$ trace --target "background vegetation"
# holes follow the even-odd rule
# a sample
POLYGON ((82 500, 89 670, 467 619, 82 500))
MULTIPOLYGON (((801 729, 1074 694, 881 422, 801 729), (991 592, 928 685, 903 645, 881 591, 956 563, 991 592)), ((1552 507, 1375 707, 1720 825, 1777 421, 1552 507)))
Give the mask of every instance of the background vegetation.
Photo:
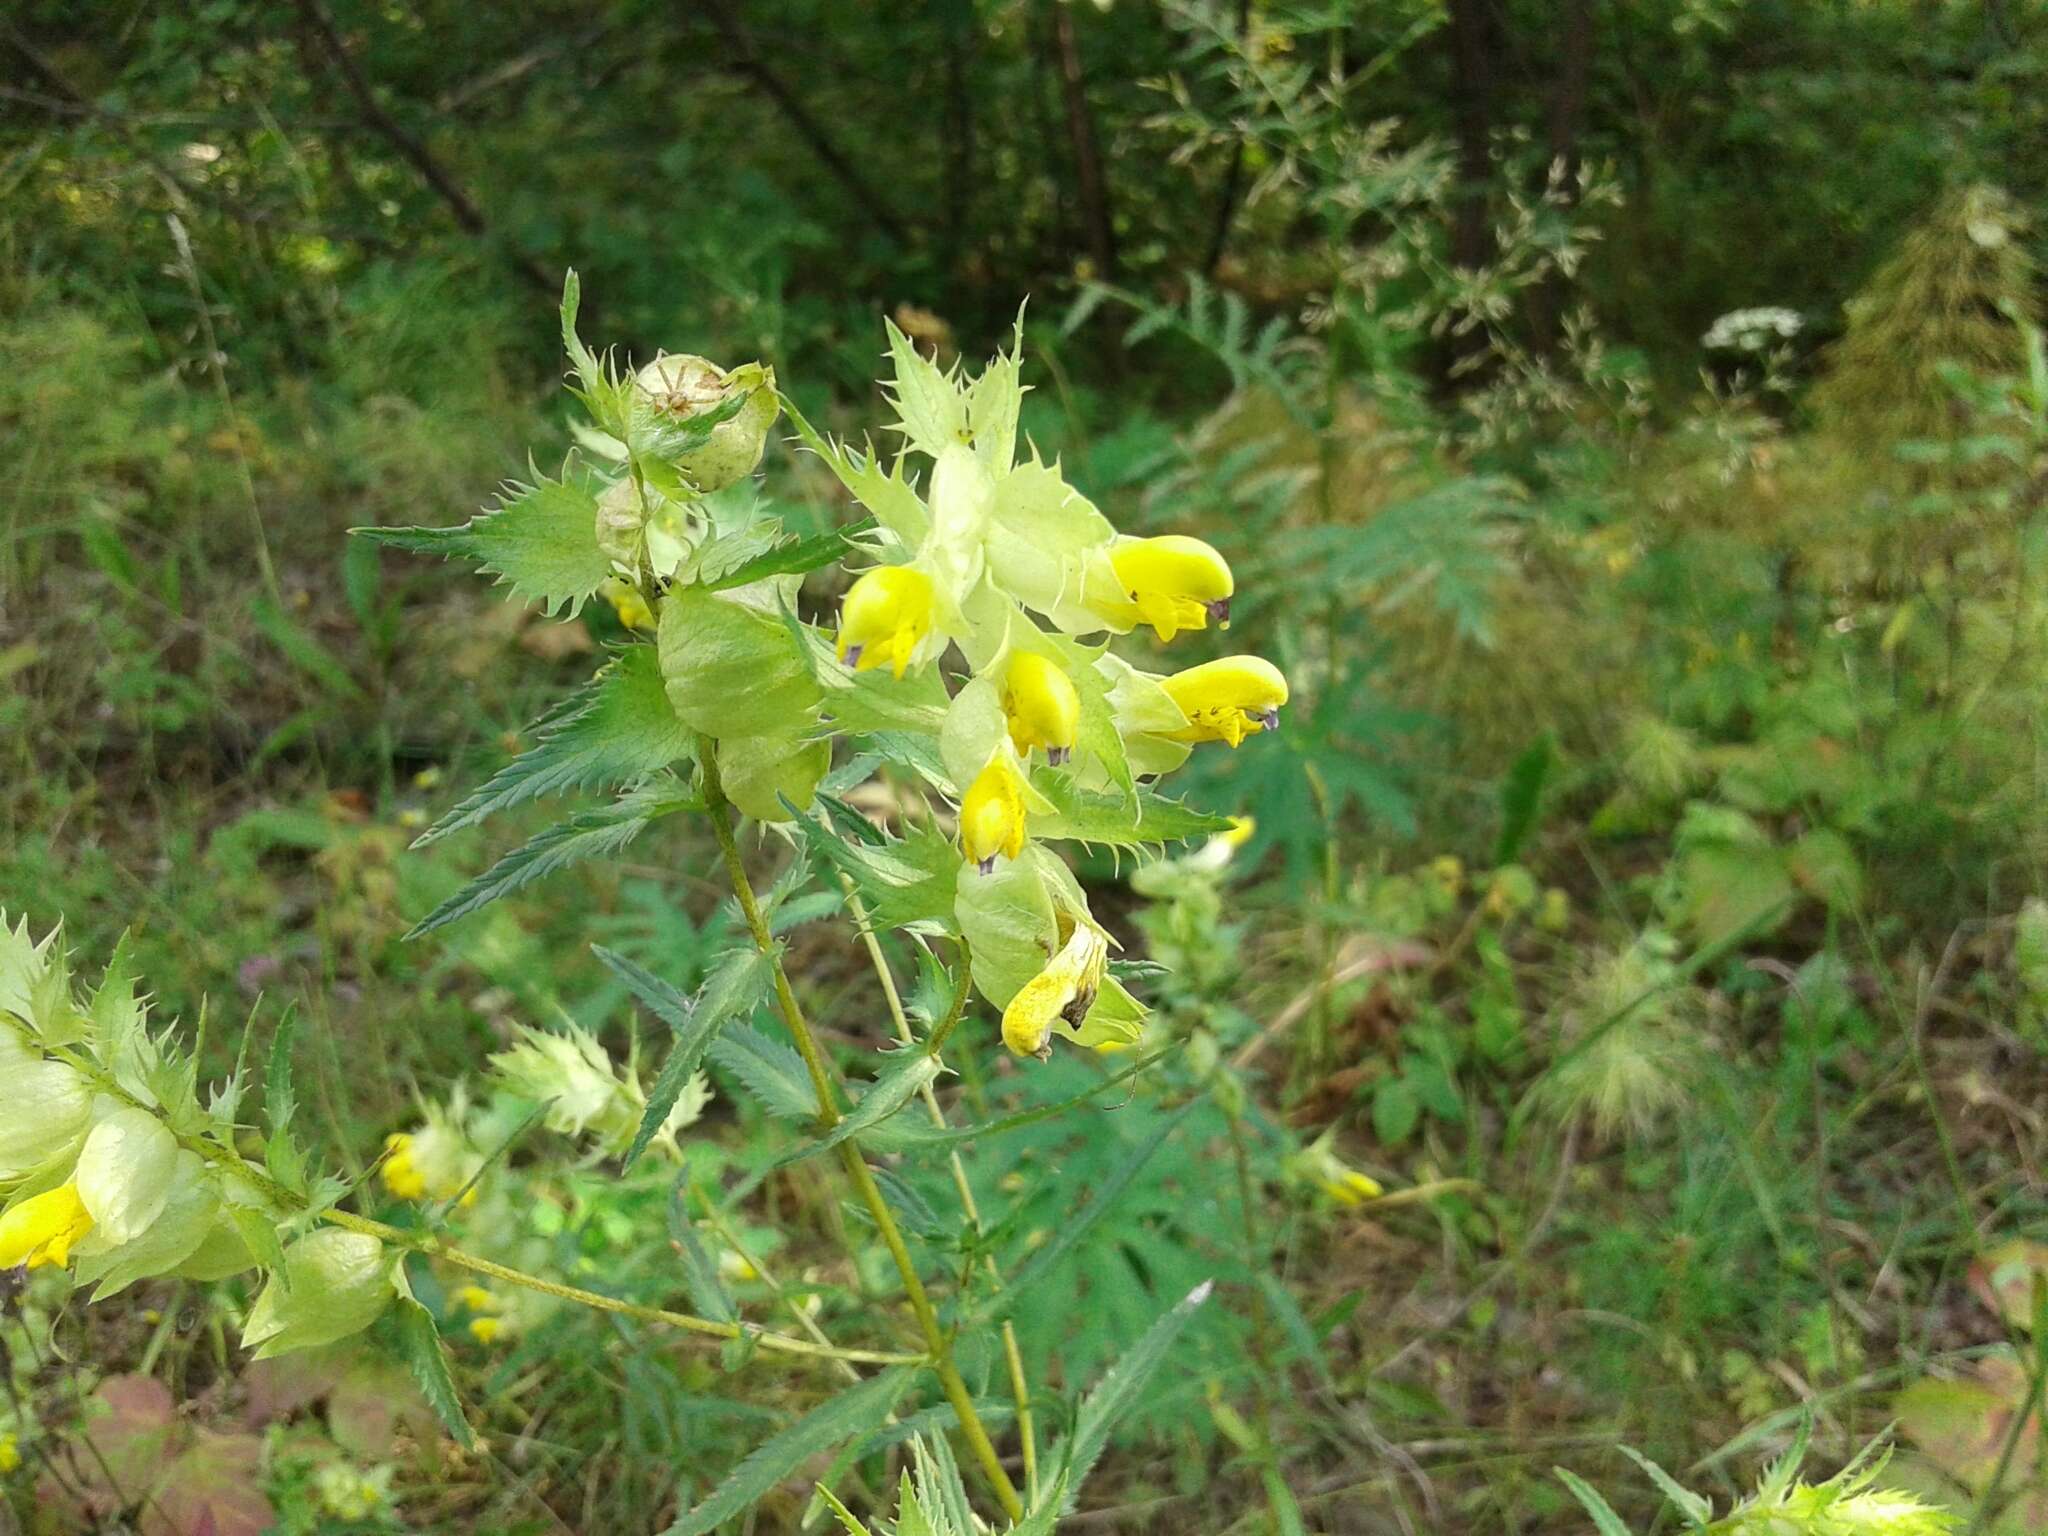
MULTIPOLYGON (((2038 328, 2048 133, 2048 12, 2023 0, 1374 0, 1361 4, 912 0, 488 5, 24 0, 0 22, 0 904, 102 956, 124 928, 165 1012, 207 1018, 215 1066, 298 1010, 301 1093, 326 1158, 354 1174, 523 1024, 572 1018, 627 1050, 629 1001, 589 939, 687 989, 734 935, 702 831, 675 827, 413 944, 402 935, 489 857, 477 832, 408 847, 619 634, 608 610, 559 626, 347 528, 459 522, 538 444, 569 447, 553 313, 565 267, 583 273, 586 335, 771 363, 814 421, 864 421, 886 314, 943 359, 987 357, 1023 312, 1029 434, 1130 532, 1200 531, 1238 571, 1233 647, 1273 655, 1295 683, 1287 730, 1198 763, 1193 798, 1258 824, 1229 865, 1084 869, 1171 1037, 1204 1041, 1245 1069, 1250 1155, 1192 1074, 968 1152, 974 1188, 1020 1245, 1059 1228, 1070 1191, 1137 1169, 1018 1334, 1052 1412, 1199 1280, 1225 1287, 1117 1440, 1077 1529, 1567 1532, 1587 1520, 1551 1468, 1572 1467, 1646 1530, 1660 1499, 1624 1441, 1725 1501, 1810 1417, 1830 1468, 1896 1419, 1904 1447, 1886 1474, 2009 1536, 2048 1529, 2033 1286, 2048 1266, 2048 919, 2040 693, 2048 634, 2048 369, 2038 328), (1324 1154, 1369 1172, 1392 1198, 1351 1207, 1323 1187, 1324 1154)), ((163 1435, 218 1435, 265 1507, 217 1530, 659 1530, 804 1398, 573 1308, 457 1349, 485 1450, 459 1456, 365 1358, 264 1376, 231 1345, 241 1292, 163 1282, 90 1312, 44 1287, 8 1292, 0 1450, 8 1508, 36 1531, 116 1519, 163 1435)), ((520 1157, 472 1222, 563 1273, 655 1303, 679 1293, 665 1173, 520 1157)), ((758 1112, 719 1075, 684 1166, 763 1264, 728 1264, 744 1303, 772 1311, 766 1268, 830 1317, 888 1282, 835 1269, 821 1234, 850 1217, 807 1165, 772 1174, 758 1112)), ((882 1038, 843 917, 793 915, 790 965, 828 1036, 882 1038)), ((1093 1059, 1013 1072, 978 1017, 959 1094, 1000 1111, 1069 1096, 1111 1070, 1093 1059)), ((765 493, 796 527, 845 521, 845 498, 813 457, 775 446, 765 493)), ((760 1507, 753 1530, 796 1528, 802 1480, 760 1507)), ((157 1505, 143 1529, 201 1529, 157 1505)))

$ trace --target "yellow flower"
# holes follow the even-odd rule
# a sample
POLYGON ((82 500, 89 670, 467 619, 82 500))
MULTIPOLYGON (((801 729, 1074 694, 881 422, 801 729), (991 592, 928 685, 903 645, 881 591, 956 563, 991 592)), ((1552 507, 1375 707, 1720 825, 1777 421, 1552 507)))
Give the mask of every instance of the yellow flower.
POLYGON ((488 1345, 494 1341, 504 1327, 501 1319, 493 1316, 479 1316, 471 1319, 467 1325, 467 1331, 480 1343, 488 1345))
POLYGON ((411 1151, 413 1137, 404 1133, 395 1133, 386 1137, 385 1144, 391 1151, 380 1168, 380 1178, 393 1195, 406 1200, 423 1200, 427 1193, 426 1181, 416 1164, 411 1151))
POLYGON ((1025 780, 1008 749, 999 749, 969 787, 962 802, 959 820, 963 851, 985 874, 992 869, 998 853, 1014 858, 1022 853, 1026 839, 1025 780))
POLYGON ((13 1472, 21 1465, 18 1436, 12 1432, 0 1435, 0 1475, 5 1475, 13 1472))
POLYGON ((1383 1194, 1383 1186, 1362 1171, 1346 1168, 1339 1177, 1320 1181, 1320 1187, 1336 1202, 1347 1207, 1354 1207, 1383 1194))
POLYGON ((457 1304, 470 1311, 482 1314, 496 1313, 502 1309, 503 1304, 500 1298, 483 1287, 473 1284, 467 1284, 454 1291, 453 1298, 457 1304))
POLYGON ((1170 641, 1179 631, 1206 629, 1212 617, 1222 629, 1229 626, 1229 600, 1235 588, 1228 564, 1214 548, 1202 541, 1182 534, 1148 538, 1119 538, 1111 548, 1110 559, 1120 587, 1137 609, 1138 621, 1152 626, 1160 641, 1170 641))
POLYGON ((617 578, 609 578, 600 585, 599 591, 611 604, 620 622, 628 629, 653 630, 656 626, 656 615, 637 586, 617 578))
POLYGON ((0 1217, 0 1271, 24 1265, 32 1269, 44 1264, 63 1266, 68 1262, 71 1248, 92 1229, 93 1219, 80 1198, 75 1182, 69 1182, 24 1201, 0 1217))
POLYGON ((1055 1024, 1062 1020, 1077 1031, 1094 1003, 1105 972, 1108 946, 1102 934, 1088 923, 1076 921, 1071 936, 1043 970, 1026 982, 1005 1008, 1002 1019, 1002 1034, 1007 1047, 1016 1054, 1043 1058, 1050 1053, 1049 1040, 1055 1024))
POLYGON ((1077 738, 1080 713, 1078 692, 1066 672, 1052 660, 1032 651, 1019 651, 1009 661, 1002 699, 1011 739, 1020 755, 1027 755, 1035 747, 1044 747, 1048 762, 1058 766, 1070 756, 1077 738))
POLYGON ((1346 1207, 1356 1207, 1380 1197, 1384 1191, 1378 1181, 1343 1161, 1334 1150, 1335 1131, 1327 1131, 1289 1160, 1289 1172, 1314 1186, 1333 1202, 1346 1207))
POLYGON ((935 595, 931 577, 909 566, 885 566, 871 569, 854 582, 843 600, 836 652, 841 661, 861 672, 888 661, 894 675, 901 679, 934 623, 935 595))
POLYGON ((1208 662, 1161 679, 1161 686, 1189 719, 1188 727, 1171 733, 1171 739, 1185 742, 1226 741, 1234 748, 1247 736, 1260 730, 1278 730, 1278 710, 1289 700, 1287 679, 1270 663, 1256 656, 1231 656, 1208 662))

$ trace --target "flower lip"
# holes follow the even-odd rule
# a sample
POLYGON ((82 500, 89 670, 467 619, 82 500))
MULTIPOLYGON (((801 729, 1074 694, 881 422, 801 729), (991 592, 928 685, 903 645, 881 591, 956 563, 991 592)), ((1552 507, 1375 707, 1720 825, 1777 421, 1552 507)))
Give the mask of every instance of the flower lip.
POLYGON ((902 678, 935 626, 935 589, 930 575, 909 565, 878 566, 862 574, 848 591, 842 603, 837 648, 840 660, 858 672, 887 664, 895 677, 902 678))

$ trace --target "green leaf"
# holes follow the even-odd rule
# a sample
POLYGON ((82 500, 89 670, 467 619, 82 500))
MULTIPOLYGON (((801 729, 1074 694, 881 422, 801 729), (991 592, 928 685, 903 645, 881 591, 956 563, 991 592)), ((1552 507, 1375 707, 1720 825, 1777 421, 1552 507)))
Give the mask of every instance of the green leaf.
POLYGON ((1493 856, 1495 866, 1512 863, 1537 824, 1543 791, 1555 762, 1555 749, 1553 736, 1547 731, 1538 736, 1514 761, 1502 783, 1501 794, 1502 821, 1493 856))
POLYGON ((402 1353, 418 1387, 450 1436, 465 1450, 473 1448, 473 1436, 448 1367, 433 1314, 410 1295, 398 1298, 396 1318, 402 1353))
POLYGON ((904 462, 900 454, 891 470, 883 471, 879 455, 870 448, 866 454, 836 442, 815 430, 785 395, 781 397, 782 408, 804 445, 820 457, 861 505, 908 550, 921 545, 930 527, 929 511, 904 473, 904 462))
POLYGON ((783 1167, 833 1148, 874 1130, 905 1107, 913 1096, 937 1079, 942 1068, 938 1060, 922 1050, 907 1050, 872 1082, 850 1111, 826 1135, 781 1157, 771 1168, 783 1167))
POLYGON ((531 483, 508 482, 496 507, 458 527, 359 527, 351 531, 377 542, 429 556, 468 558, 509 586, 516 599, 541 605, 550 614, 578 609, 609 575, 610 563, 596 542, 597 493, 602 487, 596 476, 572 456, 559 479, 549 479, 533 469, 531 483))
POLYGON ((1631 1536, 1629 1530, 1600 1493, 1567 1469, 1559 1467, 1552 1470, 1590 1514, 1600 1536, 1631 1536))
POLYGON ((685 1291, 699 1314, 723 1322, 734 1322, 738 1316, 736 1304, 717 1266, 706 1250, 688 1212, 687 1173, 678 1177, 668 1202, 668 1227, 682 1267, 685 1291))
POLYGON ((1106 1447, 1113 1425, 1140 1397, 1192 1317, 1211 1295, 1212 1282, 1205 1281, 1154 1323, 1131 1349, 1109 1370, 1080 1406, 1070 1437, 1052 1452, 1052 1463, 1060 1467, 1057 1501, 1062 1513, 1070 1511, 1078 1491, 1106 1447))
POLYGON ((578 379, 573 390, 600 429, 623 441, 628 431, 627 391, 631 383, 618 377, 606 362, 593 355, 577 334, 576 324, 580 303, 580 279, 573 269, 566 271, 560 313, 562 343, 578 379))
POLYGON ((502 858, 432 910, 405 935, 407 941, 418 938, 578 862, 614 855, 629 846, 653 821, 682 810, 699 808, 696 802, 679 794, 675 784, 666 783, 626 795, 611 805, 575 814, 547 829, 502 858))
POLYGON ((804 650, 782 619, 734 598, 716 596, 700 587, 670 591, 660 605, 658 648, 660 666, 675 713, 693 728, 721 737, 788 735, 803 729, 816 713, 822 694, 804 650))
POLYGON ((1624 1443, 1617 1447, 1645 1472, 1692 1526, 1704 1530, 1712 1520, 1712 1505, 1708 1499, 1682 1486, 1658 1464, 1624 1443))
POLYGON ((531 799, 589 787, 623 785, 671 764, 691 752, 693 735, 671 706, 653 647, 638 645, 628 648, 560 706, 535 723, 537 742, 446 813, 412 845, 419 848, 531 799))
MULTIPOLYGON (((947 933, 954 932, 954 896, 962 856, 949 838, 929 824, 912 829, 904 838, 889 838, 876 831, 877 842, 858 842, 809 816, 795 822, 810 849, 854 881, 871 927, 880 931, 927 923, 947 933)), ((831 812, 836 806, 830 797, 819 797, 831 812)))
POLYGON ((664 1536, 705 1536, 755 1504, 809 1460, 845 1440, 865 1436, 881 1425, 911 1383, 911 1371, 899 1366, 847 1389, 785 1428, 751 1453, 706 1499, 671 1524, 664 1536))
POLYGON ((1033 834, 1046 839, 1068 839, 1119 846, 1153 845, 1226 830, 1232 825, 1229 817, 1201 811, 1144 787, 1138 791, 1135 801, 1122 795, 1082 789, 1067 774, 1044 767, 1034 774, 1033 784, 1055 807, 1055 814, 1033 822, 1033 834))
POLYGON ((347 698, 362 699, 363 690, 344 664, 330 651, 266 597, 259 597, 251 603, 251 613, 257 627, 293 665, 332 694, 347 698))
POLYGON ((778 1118, 814 1120, 820 1112, 813 1085, 800 1056, 789 1046, 752 1028, 738 1028, 721 1033, 708 1050, 711 1060, 741 1083, 769 1114, 778 1118))
POLYGON ((713 591, 731 590, 777 575, 805 574, 836 563, 856 548, 861 537, 873 531, 876 525, 871 515, 844 527, 798 537, 782 543, 705 583, 713 591))
POLYGON ((766 991, 771 969, 758 949, 750 947, 732 949, 719 961, 694 1001, 635 962, 601 946, 592 946, 592 953, 673 1031, 673 1046, 651 1091, 643 1116, 622 1163, 629 1170, 662 1127, 721 1027, 736 1014, 754 1007, 766 991))
POLYGON ((1073 1217, 1061 1225, 1051 1240, 1034 1252, 1030 1260, 1015 1274, 1008 1285, 985 1302, 981 1320, 993 1322, 1010 1313, 1035 1285, 1044 1280, 1110 1210, 1130 1183, 1189 1115, 1207 1100, 1197 1096, 1165 1119, 1147 1140, 1119 1162, 1112 1174, 1073 1217))
POLYGON ((1065 1098, 988 1121, 944 1128, 932 1126, 891 1124, 867 1139, 878 1149, 893 1152, 920 1152, 949 1149, 971 1141, 998 1136, 1061 1115, 1152 1067, 1179 1048, 1170 1044, 1065 1098))
POLYGON ((292 1077, 291 1054, 296 1018, 295 1010, 288 1006, 281 1016, 273 1040, 265 1081, 264 1110, 269 1132, 264 1149, 267 1171, 284 1187, 300 1195, 305 1192, 304 1158, 291 1136, 290 1125, 297 1109, 292 1077))

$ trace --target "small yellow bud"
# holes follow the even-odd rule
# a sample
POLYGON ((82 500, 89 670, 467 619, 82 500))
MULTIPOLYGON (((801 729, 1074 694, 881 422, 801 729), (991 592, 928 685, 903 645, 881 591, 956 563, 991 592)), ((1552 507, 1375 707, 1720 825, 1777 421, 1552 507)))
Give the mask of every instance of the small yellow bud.
POLYGON ((837 650, 839 660, 861 672, 888 661, 895 677, 902 678, 919 646, 934 626, 935 595, 931 578, 911 566, 883 566, 865 572, 850 588, 842 604, 837 650))
POLYGON ((985 873, 992 869, 998 853, 1015 859, 1022 853, 1026 839, 1025 780, 1008 750, 998 750, 967 790, 962 803, 959 820, 963 851, 985 873))
POLYGON ((479 1316, 471 1319, 467 1325, 467 1332, 480 1343, 487 1345, 495 1340, 503 1328, 503 1323, 500 1318, 492 1316, 479 1316))
POLYGON ((0 1434, 0 1477, 9 1474, 20 1467, 21 1461, 18 1437, 14 1432, 0 1434))
POLYGON ((1380 1183, 1369 1175, 1349 1165, 1338 1156, 1334 1147, 1334 1131, 1328 1131, 1289 1160, 1289 1171, 1316 1187, 1326 1198, 1341 1206, 1356 1207, 1380 1197, 1384 1192, 1380 1183))
POLYGON ((1254 656, 1232 656, 1211 661, 1164 678, 1160 684, 1188 718, 1189 727, 1172 733, 1172 739, 1186 742, 1225 741, 1235 749, 1245 737, 1261 730, 1278 730, 1278 711, 1289 699, 1287 680, 1273 664, 1254 656))
POLYGON ((1044 747, 1048 762, 1058 766, 1070 756, 1078 735, 1081 701, 1069 675, 1055 662, 1033 651, 1018 651, 1009 662, 1002 698, 1010 738, 1020 755, 1027 755, 1035 747, 1044 747))
POLYGON ((609 578, 600 585, 599 591, 611 604, 621 624, 629 629, 653 631, 657 624, 655 613, 637 586, 617 578, 609 578))
POLYGON ((1222 629, 1229 626, 1229 601, 1235 585, 1228 565, 1214 548, 1202 541, 1182 534, 1148 538, 1120 538, 1110 549, 1110 559, 1120 586, 1137 609, 1139 621, 1151 625, 1160 641, 1170 641, 1180 630, 1203 630, 1213 618, 1222 629))
POLYGON ((0 1271, 24 1265, 32 1269, 46 1264, 61 1267, 68 1263, 71 1248, 91 1230, 94 1220, 82 1201, 75 1182, 68 1182, 21 1202, 0 1218, 0 1271))
POLYGON ((1093 1006, 1105 972, 1108 947, 1102 934, 1087 923, 1076 922, 1070 937, 1042 971, 1025 983, 1006 1007, 1002 1019, 1003 1038, 1009 1049, 1019 1055, 1046 1057, 1054 1024, 1062 1019, 1077 1030, 1093 1006))

